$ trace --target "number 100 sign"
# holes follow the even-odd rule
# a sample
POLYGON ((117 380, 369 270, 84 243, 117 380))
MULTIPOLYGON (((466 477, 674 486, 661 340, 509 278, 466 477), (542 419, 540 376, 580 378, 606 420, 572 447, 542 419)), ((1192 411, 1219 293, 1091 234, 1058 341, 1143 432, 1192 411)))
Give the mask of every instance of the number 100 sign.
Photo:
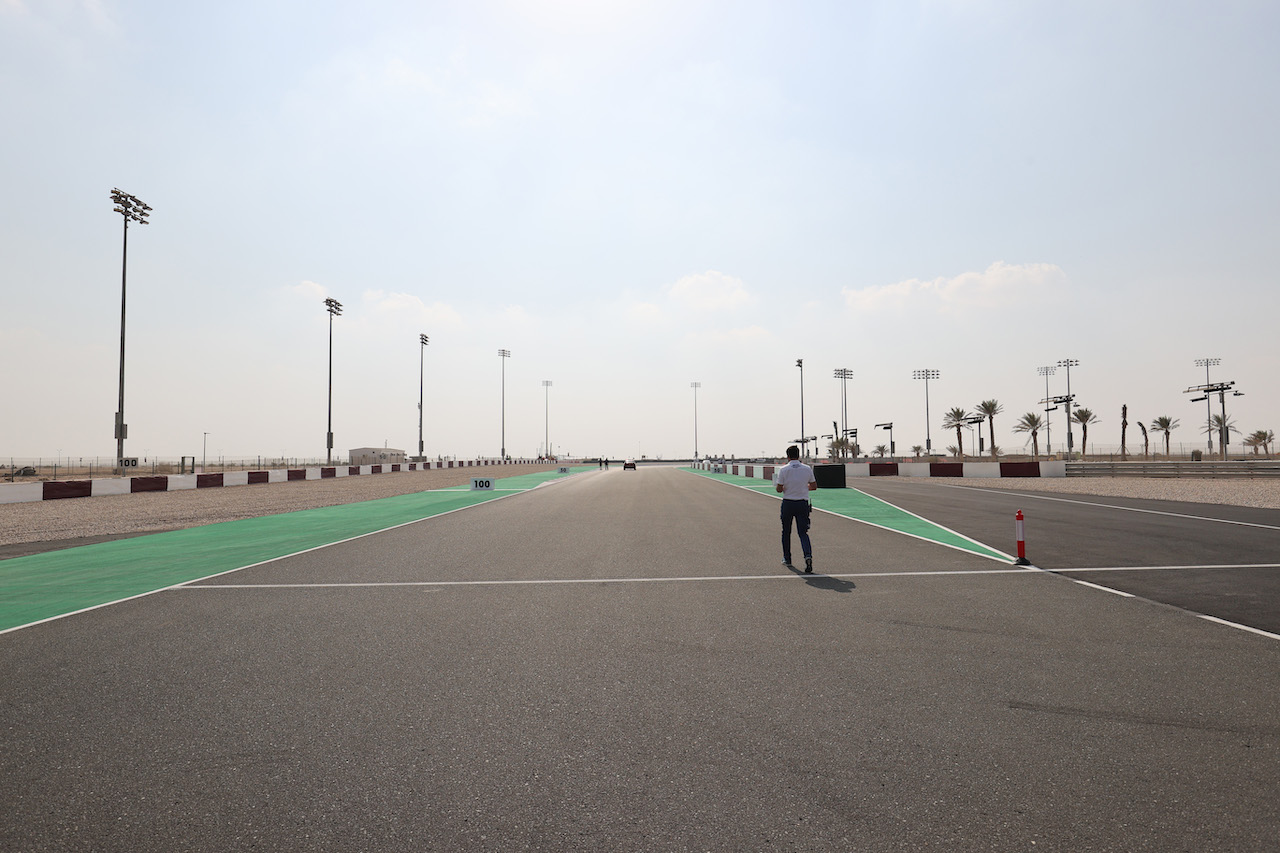
POLYGON ((472 478, 471 491, 490 491, 494 490, 493 480, 488 478, 472 478))

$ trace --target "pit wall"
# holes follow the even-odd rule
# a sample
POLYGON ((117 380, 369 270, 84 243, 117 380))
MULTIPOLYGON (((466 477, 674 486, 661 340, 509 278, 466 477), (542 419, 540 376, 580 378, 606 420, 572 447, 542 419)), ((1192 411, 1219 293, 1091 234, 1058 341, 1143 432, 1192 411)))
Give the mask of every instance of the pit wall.
MULTIPOLYGON (((964 478, 1066 477, 1066 461, 1030 461, 1030 462, 890 462, 845 463, 846 478, 893 476, 907 477, 964 478)), ((777 464, 697 462, 694 467, 758 479, 771 480, 777 464)))
POLYGON ((234 471, 178 475, 163 475, 85 480, 71 480, 0 484, 0 504, 159 491, 170 491, 333 478, 422 470, 525 464, 540 464, 533 460, 454 460, 350 466, 323 466, 292 469, 273 469, 254 471, 234 471))

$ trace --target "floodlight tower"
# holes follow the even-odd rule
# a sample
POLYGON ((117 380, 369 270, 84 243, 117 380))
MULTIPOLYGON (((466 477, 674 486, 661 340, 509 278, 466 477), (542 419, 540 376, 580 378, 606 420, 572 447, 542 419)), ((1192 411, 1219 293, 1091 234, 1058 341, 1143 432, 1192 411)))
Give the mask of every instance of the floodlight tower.
POLYGON ((1066 368, 1066 378, 1067 392, 1065 398, 1065 411, 1067 426, 1067 458, 1071 459, 1073 455, 1073 440, 1071 407, 1073 398, 1070 387, 1070 368, 1080 364, 1079 360, 1067 358, 1058 361, 1057 366, 1066 368))
POLYGON ((913 372, 913 379, 924 379, 925 383, 926 401, 926 456, 931 456, 931 440, 930 425, 928 383, 930 379, 938 379, 940 376, 940 371, 936 369, 918 369, 913 372))
POLYGON ((419 461, 421 461, 424 453, 423 428, 424 396, 424 375, 425 349, 429 343, 429 337, 425 334, 420 334, 420 389, 419 412, 419 430, 418 453, 419 461))
POLYGON ((554 383, 549 380, 543 380, 542 385, 544 388, 544 454, 549 459, 552 455, 549 443, 549 389, 554 383))
POLYGON ((1050 412, 1057 409, 1055 407, 1050 407, 1051 397, 1049 389, 1049 381, 1048 377, 1056 373, 1056 366, 1042 366, 1037 368, 1038 374, 1045 377, 1046 387, 1046 396, 1043 402, 1045 406, 1045 418, 1046 440, 1045 451, 1047 456, 1051 455, 1051 443, 1050 412))
POLYGON ((796 359, 796 365, 800 371, 800 410, 801 428, 800 439, 802 444, 802 448, 807 451, 807 438, 804 427, 804 393, 803 370, 803 358, 796 359))
POLYGON ((842 432, 847 432, 847 379, 852 378, 854 374, 852 370, 848 368, 839 368, 834 371, 834 378, 841 379, 842 396, 842 432))
POLYGON ((329 327, 329 365, 328 394, 328 414, 326 448, 326 464, 330 464, 334 441, 332 427, 332 385, 333 363, 333 317, 341 315, 343 306, 337 300, 330 298, 325 298, 324 303, 330 316, 329 327))
POLYGON ((505 438, 505 360, 511 356, 511 352, 506 349, 499 349, 498 354, 502 362, 502 371, 501 398, 502 402, 501 415, 501 460, 506 461, 505 438))
POLYGON ((111 199, 115 204, 114 211, 123 215, 123 228, 121 318, 118 409, 115 418, 115 436, 117 444, 117 472, 123 473, 124 440, 127 436, 127 426, 124 420, 125 352, 127 274, 127 239, 129 222, 133 221, 143 225, 149 224, 147 218, 152 209, 133 195, 125 193, 116 188, 111 191, 111 199))
POLYGON ((694 435, 695 445, 694 460, 698 460, 698 429, 697 406, 697 392, 702 383, 697 381, 692 381, 689 386, 693 389, 694 401, 694 435))
MULTIPOLYGON (((1212 419, 1211 402, 1206 394, 1207 424, 1206 433, 1208 437, 1208 451, 1211 457, 1213 452, 1212 445, 1212 419)), ((1209 368, 1213 366, 1218 366, 1221 362, 1221 358, 1203 358, 1195 360, 1195 365, 1205 367, 1206 373, 1206 386, 1210 384, 1209 372, 1209 368)))

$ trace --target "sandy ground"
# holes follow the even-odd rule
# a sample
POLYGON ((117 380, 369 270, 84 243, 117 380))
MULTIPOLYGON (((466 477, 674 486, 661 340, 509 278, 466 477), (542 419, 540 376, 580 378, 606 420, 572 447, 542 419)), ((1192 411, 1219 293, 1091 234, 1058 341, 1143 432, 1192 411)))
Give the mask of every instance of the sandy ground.
POLYGON ((141 533, 161 531, 325 506, 350 503, 466 484, 476 476, 505 477, 557 469, 558 465, 530 464, 416 471, 281 483, 8 504, 0 505, 0 559, 48 549, 48 543, 71 545, 141 533), (46 547, 30 549, 9 547, 23 543, 46 543, 46 547))

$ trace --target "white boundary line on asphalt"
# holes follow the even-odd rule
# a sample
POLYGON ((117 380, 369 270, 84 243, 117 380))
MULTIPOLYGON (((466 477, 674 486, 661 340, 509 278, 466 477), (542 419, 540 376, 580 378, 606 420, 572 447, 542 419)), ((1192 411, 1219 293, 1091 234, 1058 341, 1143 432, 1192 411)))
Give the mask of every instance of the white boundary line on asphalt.
MULTIPOLYGON (((1149 509, 1100 503, 1089 501, 1048 496, 1043 494, 1018 492, 1001 489, 939 483, 940 486, 989 493, 1004 494, 1033 499, 1074 504, 1193 520, 1204 521, 1280 531, 1280 526, 1249 522, 1149 509)), ((1141 499, 1145 500, 1161 500, 1159 499, 1141 499)))
POLYGON ((826 578, 860 578, 925 577, 1004 574, 1009 575, 1023 575, 1039 572, 1025 567, 1012 567, 1005 569, 845 573, 781 574, 713 576, 674 576, 670 577, 535 579, 375 582, 290 583, 270 584, 200 584, 193 582, 182 585, 182 589, 283 589, 476 586, 563 585, 620 584, 674 582, 782 580, 791 579, 807 580, 826 578))
POLYGON ((1205 614, 1193 613, 1197 617, 1214 623, 1234 628, 1272 639, 1276 640, 1280 640, 1280 634, 1270 632, 1205 614))
MULTIPOLYGON (((884 525, 814 506, 813 510, 897 534, 906 536, 979 557, 1000 562, 1012 563, 1014 557, 944 526, 924 518, 855 487, 850 487, 862 494, 976 545, 993 553, 986 554, 884 525), (1003 556, 992 556, 998 554, 1003 556)), ((768 492, 766 486, 740 484, 711 477, 704 477, 707 479, 777 500, 781 500, 768 492)))
POLYGON ((1056 573, 1095 572, 1155 571, 1176 570, 1240 569, 1273 568, 1280 568, 1280 563, 1261 563, 1257 564, 1224 564, 1190 565, 1135 566, 1057 568, 1051 570, 1056 573))

